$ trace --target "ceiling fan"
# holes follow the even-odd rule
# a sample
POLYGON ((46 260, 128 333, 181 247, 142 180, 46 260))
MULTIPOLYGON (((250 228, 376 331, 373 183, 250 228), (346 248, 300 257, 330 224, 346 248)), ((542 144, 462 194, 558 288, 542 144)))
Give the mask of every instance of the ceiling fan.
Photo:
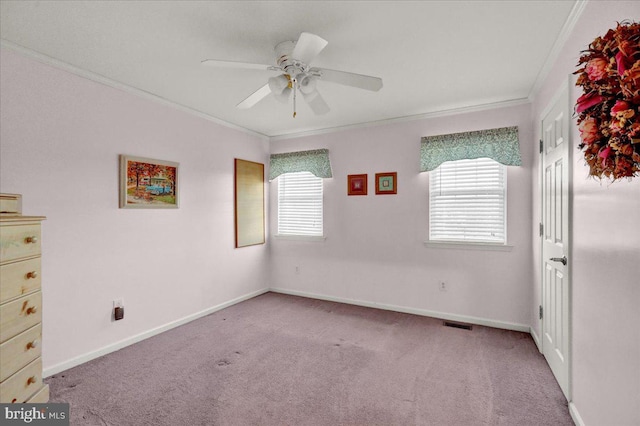
POLYGON ((247 109, 252 107, 271 93, 275 98, 283 102, 288 102, 289 97, 293 94, 293 117, 296 117, 296 93, 299 92, 315 114, 325 114, 331 109, 317 90, 316 83, 321 80, 372 91, 377 91, 381 89, 383 84, 381 78, 335 70, 313 67, 308 64, 325 48, 328 42, 320 37, 310 33, 302 32, 297 42, 291 41, 282 42, 275 46, 276 60, 276 66, 250 63, 209 59, 201 61, 203 65, 215 67, 252 69, 281 72, 282 74, 269 78, 267 83, 235 106, 240 109, 247 109))

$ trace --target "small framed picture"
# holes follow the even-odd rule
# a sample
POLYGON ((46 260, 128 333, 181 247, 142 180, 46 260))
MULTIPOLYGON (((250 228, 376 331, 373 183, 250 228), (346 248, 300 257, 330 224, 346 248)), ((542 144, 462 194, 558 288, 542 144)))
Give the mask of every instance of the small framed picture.
POLYGON ((375 190, 377 195, 388 194, 397 194, 397 172, 390 172, 386 173, 375 173, 375 190))
POLYGON ((348 196, 357 195, 367 195, 367 174, 358 174, 356 175, 348 175, 348 196))
POLYGON ((120 160, 120 208, 178 208, 178 163, 153 159, 121 155, 120 160))

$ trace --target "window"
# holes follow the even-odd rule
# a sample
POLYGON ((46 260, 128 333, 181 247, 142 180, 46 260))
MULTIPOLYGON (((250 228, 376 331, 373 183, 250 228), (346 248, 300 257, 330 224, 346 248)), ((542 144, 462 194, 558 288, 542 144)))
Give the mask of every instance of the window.
POLYGON ((506 244, 506 179, 505 166, 488 158, 451 161, 443 163, 430 173, 430 240, 437 241, 496 243, 506 244))
POLYGON ((316 176, 309 172, 282 173, 278 178, 278 235, 317 236, 323 236, 323 179, 316 176))

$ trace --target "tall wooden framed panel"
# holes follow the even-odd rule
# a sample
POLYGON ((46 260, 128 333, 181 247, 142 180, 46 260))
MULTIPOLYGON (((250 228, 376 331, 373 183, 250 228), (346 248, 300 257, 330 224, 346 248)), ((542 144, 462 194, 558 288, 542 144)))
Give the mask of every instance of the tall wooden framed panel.
POLYGON ((235 247, 237 248, 265 243, 265 224, 264 201, 264 164, 235 158, 234 171, 235 220, 235 247))

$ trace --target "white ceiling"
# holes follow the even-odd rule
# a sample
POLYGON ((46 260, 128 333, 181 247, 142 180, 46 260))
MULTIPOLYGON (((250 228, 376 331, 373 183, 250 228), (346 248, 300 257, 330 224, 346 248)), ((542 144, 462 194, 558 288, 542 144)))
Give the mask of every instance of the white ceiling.
POLYGON ((555 51, 554 44, 571 20, 575 1, 146 1, 13 1, 1 0, 1 35, 4 46, 51 58, 50 62, 67 64, 93 78, 121 87, 127 86, 245 129, 271 137, 295 134, 523 99, 529 96, 555 51), (311 65, 381 77, 385 86, 377 93, 320 81, 318 87, 332 111, 317 117, 300 98, 297 117, 292 119, 292 105, 281 103, 269 96, 249 110, 236 110, 235 105, 264 84, 273 72, 204 67, 200 63, 204 58, 274 64, 273 46, 285 40, 296 40, 302 31, 315 33, 330 42, 311 65))

